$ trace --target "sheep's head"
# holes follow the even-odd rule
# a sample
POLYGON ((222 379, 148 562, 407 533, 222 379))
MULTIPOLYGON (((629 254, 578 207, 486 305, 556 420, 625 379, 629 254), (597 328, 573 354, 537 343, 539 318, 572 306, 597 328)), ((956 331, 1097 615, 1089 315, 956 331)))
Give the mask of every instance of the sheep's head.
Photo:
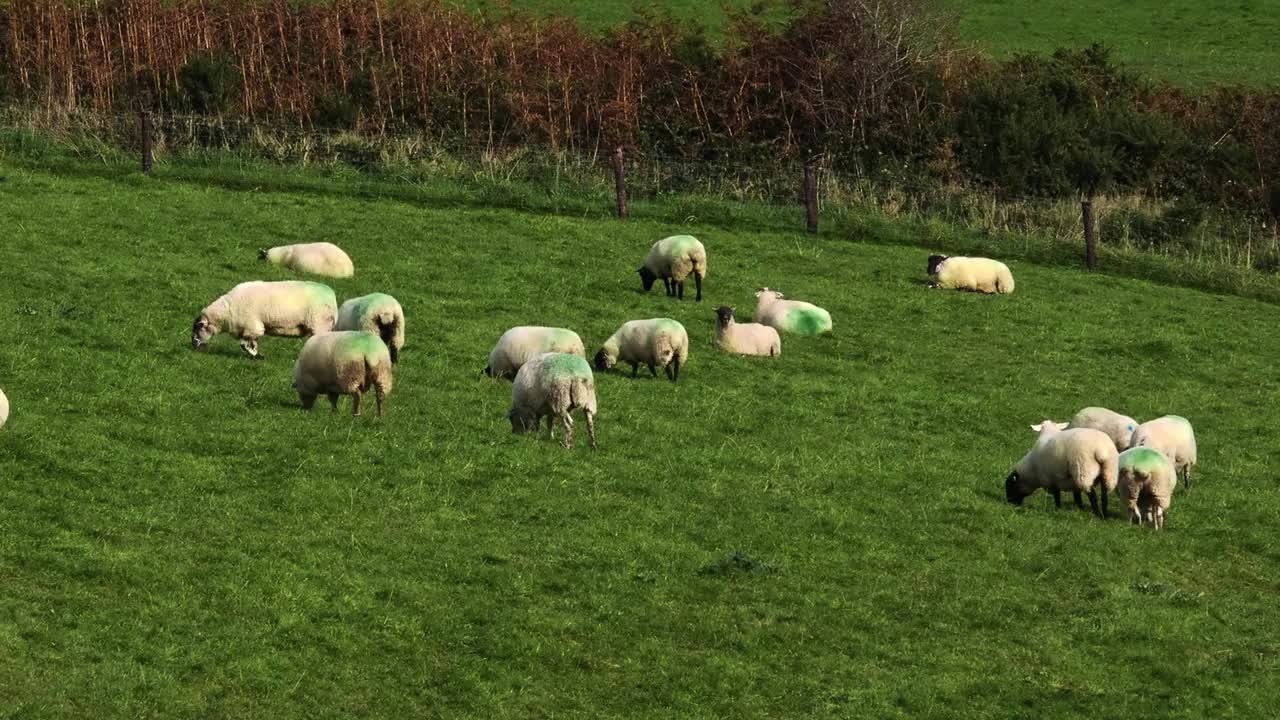
POLYGON ((523 434, 537 430, 538 418, 529 410, 518 410, 514 408, 507 413, 507 416, 511 422, 513 434, 523 434))
POLYGON ((259 260, 264 260, 268 259, 268 250, 265 248, 260 248, 258 254, 259 260))
POLYGON ((643 289, 647 292, 650 291, 658 276, 647 267, 643 266, 637 270, 642 282, 643 289))
POLYGON ((767 287, 762 287, 754 294, 758 298, 766 297, 774 299, 781 299, 785 297, 782 293, 776 290, 773 290, 767 287))
POLYGON ((734 319, 734 308, 722 305, 716 309, 717 317, 717 321, 719 325, 728 325, 733 323, 734 319))
POLYGON ((936 274, 940 265, 949 258, 948 256, 942 255, 929 255, 927 263, 927 274, 932 276, 936 274))
POLYGON ((1009 503, 1018 506, 1022 505, 1024 499, 1032 493, 1032 490, 1027 487, 1023 482, 1018 472, 1015 470, 1010 473, 1006 479, 1006 498, 1009 503))
POLYGON ((199 350, 205 349, 211 337, 217 333, 217 329, 205 316, 200 316, 194 321, 192 329, 192 344, 194 349, 199 350))
POLYGON ((616 360, 602 347, 594 357, 594 366, 596 370, 604 371, 614 367, 616 360))

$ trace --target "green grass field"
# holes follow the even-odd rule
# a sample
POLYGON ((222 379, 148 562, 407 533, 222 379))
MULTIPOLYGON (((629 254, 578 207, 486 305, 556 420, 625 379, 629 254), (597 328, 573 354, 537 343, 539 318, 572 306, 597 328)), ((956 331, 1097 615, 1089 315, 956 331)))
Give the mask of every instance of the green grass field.
POLYGON ((925 288, 925 250, 778 230, 747 206, 714 222, 612 221, 603 208, 558 214, 497 209, 480 196, 419 203, 392 198, 391 189, 283 170, 235 181, 164 164, 152 180, 107 163, 48 169, 0 157, 0 384, 14 406, 0 448, 0 717, 902 717, 1267 717, 1280 702, 1278 493, 1270 412, 1280 400, 1274 304, 1016 261, 1017 294, 997 299, 925 288), (341 299, 379 289, 397 296, 408 313, 408 342, 385 419, 300 411, 289 380, 299 340, 265 339, 261 363, 241 358, 235 341, 221 336, 207 354, 190 350, 190 323, 204 305, 242 279, 291 277, 256 261, 259 246, 321 239, 339 242, 356 260, 356 278, 331 282, 341 299), (1028 424, 1100 403, 1144 418, 1175 411, 1196 423, 1201 456, 1195 491, 1177 495, 1163 534, 1053 506, 1039 493, 1020 511, 1004 503, 1003 477, 1034 440, 1028 424), (686 324, 694 347, 681 382, 599 375, 599 452, 509 434, 510 384, 478 376, 492 342, 509 326, 527 323, 574 327, 593 351, 623 320, 670 315, 686 324), (749 318, 755 288, 765 284, 829 308, 835 337, 785 340, 775 361, 723 356, 710 347, 715 305, 729 303, 749 318), (712 257, 703 304, 639 293, 635 269, 651 241, 678 231, 700 235, 712 257))

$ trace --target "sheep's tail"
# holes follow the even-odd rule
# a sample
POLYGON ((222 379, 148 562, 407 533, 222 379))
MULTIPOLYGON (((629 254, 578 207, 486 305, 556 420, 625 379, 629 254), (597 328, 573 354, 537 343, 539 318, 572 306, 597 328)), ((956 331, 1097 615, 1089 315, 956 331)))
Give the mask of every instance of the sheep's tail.
POLYGON ((379 329, 379 335, 390 351, 390 357, 393 364, 398 362, 399 352, 397 340, 399 335, 400 317, 394 314, 389 322, 383 321, 380 317, 376 322, 379 329))

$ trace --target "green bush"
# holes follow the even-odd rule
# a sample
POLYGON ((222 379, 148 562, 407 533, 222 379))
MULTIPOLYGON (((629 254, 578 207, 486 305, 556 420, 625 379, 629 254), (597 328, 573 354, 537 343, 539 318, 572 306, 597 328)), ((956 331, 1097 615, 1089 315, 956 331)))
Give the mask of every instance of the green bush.
POLYGON ((178 80, 180 94, 188 109, 200 114, 212 115, 225 113, 240 96, 241 78, 233 59, 225 55, 213 53, 197 53, 189 58, 180 70, 178 80))

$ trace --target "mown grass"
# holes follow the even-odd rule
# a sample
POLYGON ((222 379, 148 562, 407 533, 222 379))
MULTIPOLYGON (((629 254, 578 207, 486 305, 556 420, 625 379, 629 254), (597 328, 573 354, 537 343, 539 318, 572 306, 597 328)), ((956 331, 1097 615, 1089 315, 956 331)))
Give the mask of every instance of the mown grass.
POLYGON ((1269 523, 1280 508, 1268 409, 1276 405, 1274 304, 1017 261, 1018 294, 1000 299, 925 289, 923 249, 792 232, 758 208, 651 199, 626 223, 587 201, 530 213, 472 188, 431 196, 396 192, 401 186, 282 170, 251 173, 165 163, 151 180, 112 163, 47 166, 0 158, 0 381, 14 408, 0 441, 0 678, 6 717, 570 716, 575 717, 1262 717, 1278 704, 1277 544, 1269 523), (385 419, 301 412, 288 384, 298 340, 267 339, 262 363, 245 360, 225 337, 206 355, 189 350, 189 323, 204 304, 242 279, 290 277, 255 260, 258 246, 319 239, 337 241, 356 259, 357 277, 331 283, 341 299, 379 289, 397 295, 408 313, 409 341, 385 419), (1037 494, 1022 511, 1004 504, 1002 478, 1034 439, 1027 424, 1100 403, 1142 418, 1175 411, 1195 422, 1201 450, 1196 491, 1176 497, 1164 534, 1063 509, 1037 494), (624 319, 672 316, 687 326, 694 347, 681 383, 600 375, 600 451, 512 436, 505 418, 510 386, 478 376, 492 341, 511 324, 542 323, 574 327, 593 350, 624 319), (749 316, 754 288, 766 284, 828 307, 837 323, 834 338, 786 340, 775 362, 723 356, 710 348, 714 305, 727 302, 749 316), (702 236, 712 255, 705 303, 640 294, 634 270, 651 241, 678 230, 702 236))

